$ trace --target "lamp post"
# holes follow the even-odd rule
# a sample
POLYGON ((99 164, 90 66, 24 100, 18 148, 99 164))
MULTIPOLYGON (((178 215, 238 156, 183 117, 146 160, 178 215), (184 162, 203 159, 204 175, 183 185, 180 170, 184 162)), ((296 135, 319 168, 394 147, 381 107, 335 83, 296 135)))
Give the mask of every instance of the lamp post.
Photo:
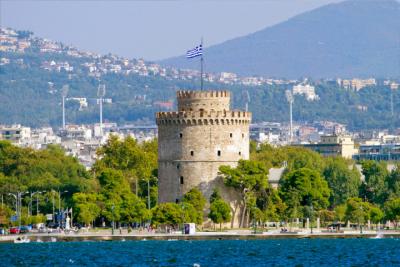
MULTIPOLYGON (((360 233, 361 234, 363 234, 362 228, 362 224, 360 222, 360 217, 359 219, 360 233)), ((363 208, 364 207, 360 206, 361 214, 363 217, 363 208)))
POLYGON ((15 194, 11 193, 7 193, 12 196, 16 199, 16 215, 18 219, 19 223, 19 227, 21 227, 21 223, 22 205, 22 195, 30 192, 18 192, 15 194))
POLYGON ((55 191, 53 189, 52 191, 52 215, 53 223, 55 223, 55 210, 54 195, 55 191))
POLYGON ((114 235, 114 226, 115 228, 114 213, 115 205, 113 204, 111 208, 112 210, 112 235, 114 235))
POLYGON ((32 209, 33 211, 32 203, 33 201, 32 200, 33 196, 37 195, 36 196, 36 215, 38 215, 38 209, 39 211, 38 204, 39 201, 38 196, 40 194, 45 192, 47 191, 38 191, 34 192, 30 192, 30 196, 29 209, 29 216, 32 216, 32 209))
POLYGON ((150 179, 148 179, 147 182, 147 188, 148 194, 147 198, 148 204, 148 208, 150 211, 150 179))
POLYGON ((60 228, 63 227, 63 216, 61 214, 61 194, 69 192, 67 191, 62 191, 62 193, 59 189, 58 194, 58 208, 59 224, 60 228))
POLYGON ((59 213, 61 213, 61 194, 66 193, 69 191, 65 191, 61 192, 60 190, 58 191, 59 195, 59 206, 58 204, 59 208, 58 206, 59 213))
POLYGON ((311 223, 310 221, 311 230, 311 234, 313 234, 313 228, 312 224, 313 220, 313 207, 312 202, 310 208, 311 214, 310 215, 311 223))

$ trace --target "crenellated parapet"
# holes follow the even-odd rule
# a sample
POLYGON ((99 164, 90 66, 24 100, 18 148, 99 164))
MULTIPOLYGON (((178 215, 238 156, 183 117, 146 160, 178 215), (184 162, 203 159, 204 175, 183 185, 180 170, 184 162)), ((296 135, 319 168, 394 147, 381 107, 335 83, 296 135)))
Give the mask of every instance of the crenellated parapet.
POLYGON ((197 99, 214 98, 218 98, 225 97, 230 98, 230 92, 225 90, 219 91, 194 91, 186 90, 176 91, 178 101, 179 100, 182 99, 197 99))
POLYGON ((178 110, 181 111, 203 111, 205 110, 210 111, 212 110, 219 111, 230 110, 230 91, 177 91, 178 110))
POLYGON ((223 124, 221 125, 228 124, 249 124, 252 116, 251 112, 237 111, 182 111, 178 112, 158 112, 156 115, 156 121, 157 125, 164 125, 189 124, 223 124))

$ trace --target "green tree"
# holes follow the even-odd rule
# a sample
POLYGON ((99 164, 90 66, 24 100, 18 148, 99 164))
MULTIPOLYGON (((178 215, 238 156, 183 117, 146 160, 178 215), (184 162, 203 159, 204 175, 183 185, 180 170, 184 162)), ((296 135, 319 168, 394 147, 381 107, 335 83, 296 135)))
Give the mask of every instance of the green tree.
POLYGON ((323 175, 328 183, 329 188, 331 189, 330 202, 332 207, 345 203, 348 199, 353 197, 357 197, 359 192, 359 187, 361 183, 360 175, 355 166, 351 169, 349 169, 349 163, 344 159, 340 157, 335 157, 333 158, 327 158, 326 161, 327 162, 324 170, 323 175))
POLYGON ((122 221, 130 223, 137 222, 141 222, 139 223, 149 220, 151 217, 151 213, 146 206, 142 199, 138 198, 135 194, 129 193, 128 193, 124 195, 123 196, 121 207, 121 213, 122 221))
POLYGON ((369 216, 372 223, 377 224, 382 221, 383 217, 384 219, 384 214, 382 210, 377 206, 375 205, 371 205, 369 211, 369 216))
POLYGON ((105 169, 112 169, 121 171, 125 180, 129 183, 129 187, 133 193, 137 194, 139 197, 148 199, 148 185, 150 185, 150 190, 151 206, 156 206, 158 196, 157 181, 157 141, 144 142, 140 144, 132 138, 128 137, 122 140, 115 136, 111 136, 105 145, 98 149, 97 154, 99 158, 95 163, 93 167, 93 173, 100 173, 105 169))
POLYGON ((387 199, 388 191, 387 187, 385 183, 389 175, 386 164, 384 162, 368 161, 363 161, 362 164, 363 173, 365 177, 365 183, 362 185, 360 190, 361 196, 368 200, 369 202, 378 204, 382 205, 385 201, 387 199))
POLYGON ((197 214, 196 217, 195 223, 199 224, 199 225, 203 223, 203 217, 206 200, 200 190, 196 188, 193 188, 185 194, 182 199, 182 202, 191 204, 195 209, 197 214))
POLYGON ((77 215, 76 219, 77 219, 78 222, 83 223, 87 226, 90 226, 100 214, 100 209, 98 205, 97 204, 97 195, 95 194, 79 193, 75 193, 73 196, 74 210, 77 215))
POLYGON ((222 199, 216 199, 211 203, 210 207, 210 211, 208 217, 216 224, 220 224, 220 230, 222 230, 222 223, 230 222, 231 218, 231 211, 229 205, 222 199))
POLYGON ((312 206, 316 211, 324 209, 328 206, 329 202, 330 191, 327 183, 321 176, 318 172, 307 168, 300 168, 287 173, 281 180, 279 190, 281 195, 284 202, 288 205, 289 209, 294 209, 298 210, 298 207, 303 206, 312 206))
POLYGON ((346 204, 342 204, 340 205, 339 205, 334 208, 335 218, 337 220, 340 222, 343 222, 344 218, 345 220, 346 212, 346 208, 347 208, 346 204))
POLYGON ((129 183, 125 180, 121 171, 112 169, 105 169, 99 174, 98 178, 101 188, 98 199, 101 203, 102 211, 102 215, 106 217, 109 222, 114 221, 118 222, 122 220, 121 214, 123 206, 124 196, 130 194, 129 183))
POLYGON ((220 192, 218 188, 214 188, 212 193, 210 197, 210 203, 214 202, 215 200, 220 199, 222 198, 220 192))
POLYGON ((319 218, 320 218, 322 226, 323 225, 327 225, 329 223, 334 221, 335 219, 335 212, 330 210, 324 209, 325 210, 320 210, 318 213, 319 218))
MULTIPOLYGON (((23 148, 17 147, 6 141, 0 141, 0 193, 6 193, 46 191, 48 192, 55 191, 69 191, 62 196, 67 205, 71 205, 72 195, 77 192, 94 192, 97 188, 97 182, 74 157, 65 155, 64 151, 60 146, 49 145, 45 150, 35 150, 28 148, 23 148)), ((41 201, 40 210, 45 213, 53 211, 51 205, 46 205, 41 194, 41 201)), ((23 204, 28 204, 30 200, 29 197, 24 197, 23 204)), ((11 205, 12 199, 6 197, 6 203, 11 205)))
POLYGON ((160 225, 165 225, 174 226, 174 227, 182 223, 183 223, 182 213, 181 209, 179 205, 175 203, 161 203, 152 209, 152 223, 157 226, 160 225))
POLYGON ((263 163, 255 161, 240 160, 237 167, 233 168, 229 166, 222 166, 219 168, 220 174, 223 177, 225 185, 229 186, 234 188, 240 192, 242 196, 243 210, 240 223, 240 227, 243 227, 245 218, 248 213, 247 206, 248 202, 248 198, 260 191, 268 187, 268 171, 263 163))
POLYGON ((369 218, 370 220, 370 204, 367 202, 363 202, 362 199, 358 198, 352 198, 347 200, 345 218, 350 221, 355 222, 357 222, 359 226, 360 226, 365 223, 369 218))
POLYGON ((396 229, 397 227, 397 223, 400 219, 400 198, 395 198, 389 200, 384 203, 384 208, 385 218, 393 222, 395 226, 396 229))
POLYGON ((391 171, 390 175, 387 176, 387 182, 389 197, 387 198, 400 198, 400 163, 397 163, 396 167, 391 171))

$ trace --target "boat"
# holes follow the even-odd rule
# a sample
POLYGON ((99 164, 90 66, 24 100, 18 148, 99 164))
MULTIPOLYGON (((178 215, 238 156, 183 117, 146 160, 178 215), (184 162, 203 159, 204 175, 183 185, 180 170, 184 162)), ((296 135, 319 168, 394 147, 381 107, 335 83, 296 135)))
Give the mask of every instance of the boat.
POLYGON ((57 238, 55 237, 51 237, 51 242, 57 242, 57 238))
POLYGON ((21 237, 19 237, 15 239, 14 238, 14 243, 29 243, 30 241, 30 239, 25 236, 21 237))

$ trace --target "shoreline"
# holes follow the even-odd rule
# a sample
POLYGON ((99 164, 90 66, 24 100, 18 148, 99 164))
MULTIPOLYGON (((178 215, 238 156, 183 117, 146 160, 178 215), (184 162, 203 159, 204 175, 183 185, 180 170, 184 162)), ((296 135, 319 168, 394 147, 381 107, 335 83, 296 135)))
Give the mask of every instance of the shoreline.
POLYGON ((396 231, 383 231, 378 233, 375 231, 366 231, 361 234, 360 232, 330 233, 324 233, 320 232, 312 233, 307 232, 291 233, 274 233, 268 232, 253 234, 249 231, 245 233, 229 232, 200 232, 190 235, 176 234, 121 234, 91 233, 71 234, 57 233, 43 234, 33 233, 17 235, 10 235, 0 236, 0 243, 13 243, 16 238, 26 236, 32 242, 61 242, 97 241, 146 241, 155 240, 159 241, 198 240, 254 240, 277 239, 303 239, 326 238, 324 239, 335 238, 343 239, 346 238, 400 238, 400 232, 396 231))

